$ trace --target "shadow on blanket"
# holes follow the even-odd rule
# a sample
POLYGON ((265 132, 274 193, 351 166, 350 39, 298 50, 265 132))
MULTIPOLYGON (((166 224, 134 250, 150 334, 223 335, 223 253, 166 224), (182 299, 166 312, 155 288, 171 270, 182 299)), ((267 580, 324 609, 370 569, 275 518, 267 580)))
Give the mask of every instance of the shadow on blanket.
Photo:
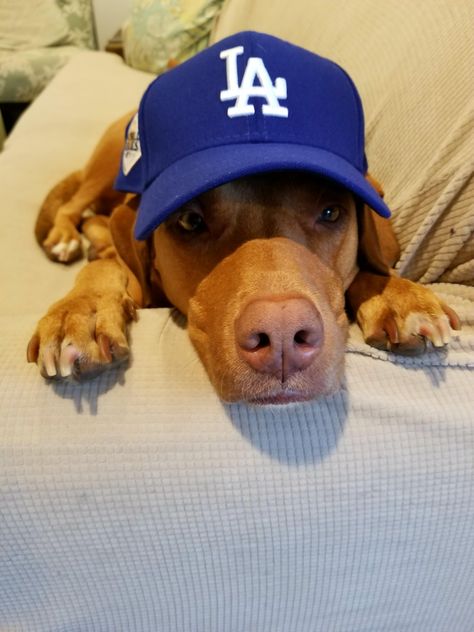
POLYGON ((343 433, 346 424, 349 407, 349 399, 347 391, 343 389, 334 395, 310 402, 271 407, 255 407, 244 404, 226 404, 224 410, 236 430, 260 452, 281 463, 296 467, 322 462, 334 452, 343 433), (273 414, 269 415, 270 410, 273 414))
POLYGON ((86 412, 92 415, 97 415, 99 411, 99 397, 103 395, 112 389, 118 384, 123 386, 125 383, 125 373, 129 365, 121 365, 102 373, 94 378, 83 382, 63 381, 54 381, 49 383, 55 394, 62 398, 71 400, 74 404, 76 412, 80 414, 86 412), (88 410, 84 410, 85 405, 88 410))

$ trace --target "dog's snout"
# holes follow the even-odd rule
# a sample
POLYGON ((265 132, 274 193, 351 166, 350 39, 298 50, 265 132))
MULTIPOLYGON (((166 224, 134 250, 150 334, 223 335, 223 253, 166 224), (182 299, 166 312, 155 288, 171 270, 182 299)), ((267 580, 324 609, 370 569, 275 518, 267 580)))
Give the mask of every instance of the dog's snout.
POLYGON ((240 357, 251 367, 259 372, 278 376, 283 383, 292 375, 309 367, 323 344, 323 326, 321 317, 315 306, 305 297, 284 299, 262 299, 251 302, 241 312, 235 323, 236 342, 240 357))

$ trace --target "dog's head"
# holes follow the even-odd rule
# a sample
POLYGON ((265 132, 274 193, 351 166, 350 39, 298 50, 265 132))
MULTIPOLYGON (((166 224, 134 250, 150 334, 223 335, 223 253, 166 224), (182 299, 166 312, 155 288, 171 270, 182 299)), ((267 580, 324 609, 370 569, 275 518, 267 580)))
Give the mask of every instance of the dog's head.
POLYGON ((364 148, 364 125, 361 101, 352 81, 337 64, 275 37, 246 31, 221 41, 153 81, 142 99, 137 114, 130 123, 117 186, 141 195, 134 236, 145 240, 154 231, 152 263, 160 288, 170 303, 189 316, 189 333, 220 395, 228 400, 279 401, 310 398, 336 389, 340 381, 346 325, 343 296, 356 271, 357 227, 355 196, 386 218, 391 213, 366 178, 367 164, 364 148))
POLYGON ((294 173, 277 173, 245 178, 217 188, 197 198, 172 215, 155 233, 154 268, 159 271, 163 290, 172 304, 188 315, 189 334, 219 395, 229 401, 280 402, 311 398, 334 391, 340 384, 347 324, 344 308, 344 291, 356 272, 357 230, 355 203, 350 193, 312 176, 294 173))

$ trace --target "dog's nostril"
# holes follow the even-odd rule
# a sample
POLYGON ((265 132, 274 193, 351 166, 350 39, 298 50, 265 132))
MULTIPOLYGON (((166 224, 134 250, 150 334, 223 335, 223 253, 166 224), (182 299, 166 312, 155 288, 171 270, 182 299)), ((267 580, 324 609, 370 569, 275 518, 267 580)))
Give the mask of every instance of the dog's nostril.
POLYGON ((307 342, 308 332, 304 330, 298 330, 294 336, 294 342, 299 345, 307 344, 307 342))
POLYGON ((270 346, 270 337, 265 333, 259 333, 258 335, 257 333, 258 342, 255 348, 255 349, 259 349, 264 348, 270 346))
POLYGON ((298 330, 295 334, 293 339, 296 345, 308 346, 312 347, 318 345, 319 336, 319 332, 314 328, 312 329, 306 329, 298 330))
POLYGON ((271 343, 269 335, 263 332, 254 332, 243 336, 239 342, 242 347, 248 351, 257 351, 264 348, 271 346, 271 343))

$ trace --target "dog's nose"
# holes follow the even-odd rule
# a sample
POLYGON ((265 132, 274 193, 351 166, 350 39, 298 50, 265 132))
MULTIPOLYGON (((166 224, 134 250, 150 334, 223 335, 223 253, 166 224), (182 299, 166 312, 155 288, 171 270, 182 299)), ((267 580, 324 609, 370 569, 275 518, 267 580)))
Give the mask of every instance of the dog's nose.
POLYGON ((310 366, 322 345, 324 333, 321 317, 315 306, 305 298, 291 298, 280 300, 264 299, 252 301, 243 309, 235 323, 235 332, 238 351, 242 359, 254 369, 262 373, 268 373, 279 377, 283 383, 293 374, 310 366))

